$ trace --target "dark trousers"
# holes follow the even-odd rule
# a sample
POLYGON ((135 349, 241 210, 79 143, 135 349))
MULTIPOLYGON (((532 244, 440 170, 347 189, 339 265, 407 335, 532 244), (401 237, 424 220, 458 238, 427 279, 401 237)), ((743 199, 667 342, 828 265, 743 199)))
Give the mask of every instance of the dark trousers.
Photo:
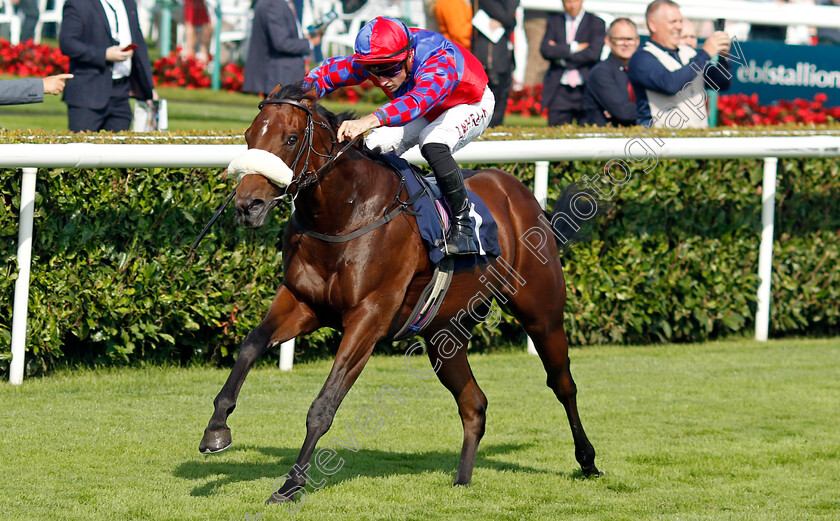
POLYGON ((564 110, 549 108, 548 113, 548 122, 549 126, 553 126, 569 124, 575 121, 579 124, 582 125, 587 123, 586 112, 582 108, 579 110, 564 110))
POLYGON ((110 98, 106 106, 101 109, 94 109, 76 106, 68 106, 68 129, 74 132, 103 130, 116 132, 130 129, 132 116, 129 101, 129 83, 126 78, 114 82, 110 98))
POLYGON ((584 124, 586 120, 586 113, 584 107, 583 93, 584 89, 583 85, 573 88, 563 84, 559 85, 555 94, 552 99, 548 109, 548 122, 549 126, 568 124, 576 120, 580 124, 584 124))
POLYGON ((488 85, 495 98, 495 107, 493 115, 488 126, 493 127, 499 126, 503 124, 504 117, 512 85, 512 70, 505 73, 492 73, 488 75, 489 82, 488 85))
POLYGON ((20 40, 23 43, 29 40, 34 39, 35 27, 40 15, 38 4, 38 0, 20 0, 19 5, 20 12, 24 15, 21 27, 20 40))

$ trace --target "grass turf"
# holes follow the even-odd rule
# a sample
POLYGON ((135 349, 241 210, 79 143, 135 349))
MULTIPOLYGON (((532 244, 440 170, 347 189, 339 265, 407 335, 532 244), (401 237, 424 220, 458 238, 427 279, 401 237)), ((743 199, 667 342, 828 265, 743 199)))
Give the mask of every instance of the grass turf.
POLYGON ((374 357, 342 405, 331 430, 318 446, 333 446, 343 461, 341 470, 325 478, 315 470, 312 478, 327 480, 322 490, 311 490, 295 515, 281 505, 263 506, 275 482, 294 462, 304 436, 305 414, 329 371, 330 361, 301 364, 288 374, 266 366, 251 371, 231 419, 234 447, 207 457, 196 450, 227 370, 207 368, 157 368, 65 371, 15 387, 0 384, 0 428, 5 449, 0 454, 0 502, 6 520, 241 519, 441 519, 746 520, 837 519, 840 505, 840 434, 838 427, 840 338, 823 340, 735 341, 693 345, 582 348, 572 352, 572 369, 578 385, 580 413, 606 477, 584 480, 574 459, 571 438, 563 409, 547 388, 539 359, 520 352, 471 356, 473 371, 489 399, 488 422, 470 487, 452 487, 463 432, 453 400, 436 379, 419 380, 408 374, 401 357, 374 357), (359 411, 374 405, 374 395, 386 384, 400 391, 406 403, 389 400, 394 412, 374 435, 355 430, 358 452, 340 446, 359 411))

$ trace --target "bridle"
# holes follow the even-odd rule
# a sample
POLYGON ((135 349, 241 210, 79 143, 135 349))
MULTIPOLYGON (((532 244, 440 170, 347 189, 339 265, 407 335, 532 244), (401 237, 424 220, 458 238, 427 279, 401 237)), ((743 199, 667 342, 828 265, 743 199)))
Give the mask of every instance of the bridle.
MULTIPOLYGON (((266 104, 287 104, 304 110, 307 116, 307 120, 301 145, 290 168, 294 173, 305 151, 306 155, 301 170, 283 190, 281 194, 269 202, 273 204, 292 203, 301 190, 319 182, 336 160, 348 150, 357 141, 358 137, 352 139, 333 156, 333 152, 338 146, 338 139, 333 129, 326 122, 314 120, 312 109, 297 101, 286 99, 263 99, 258 106, 261 111, 266 104), (322 154, 315 150, 313 144, 315 124, 328 131, 331 138, 330 151, 326 154, 322 154), (308 170, 312 153, 328 160, 316 171, 308 170), (290 190, 294 185, 294 191, 290 190)), ((188 257, 190 263, 193 256, 193 252, 201 240, 221 215, 236 193, 235 188, 217 209, 214 214, 191 246, 188 257)))
MULTIPOLYGON (((336 133, 326 122, 314 120, 312 109, 297 101, 286 99, 272 99, 263 99, 258 106, 261 111, 266 104, 286 104, 302 109, 308 116, 301 145, 290 168, 294 174, 302 158, 303 163, 301 168, 281 194, 273 198, 269 203, 273 204, 292 203, 301 190, 320 182, 338 158, 357 142, 358 136, 350 140, 336 154, 332 153, 339 145, 336 133), (324 155, 314 149, 313 142, 316 124, 329 132, 331 139, 330 151, 324 155), (312 153, 327 160, 317 171, 310 170, 310 161, 312 153), (294 191, 290 190, 294 185, 294 191)), ((400 183, 393 202, 382 217, 356 231, 342 235, 332 235, 322 234, 308 229, 296 219, 295 214, 291 214, 291 220, 303 233, 327 242, 344 242, 354 239, 388 223, 401 213, 417 214, 407 208, 424 194, 423 189, 411 195, 407 201, 401 201, 399 197, 406 181, 400 177, 400 183)), ((235 195, 235 188, 216 211, 192 245, 188 257, 188 262, 191 262, 195 248, 220 216, 235 195)))
POLYGON ((337 152, 333 154, 339 143, 335 132, 330 125, 322 121, 315 120, 312 109, 297 101, 286 99, 263 99, 258 106, 261 111, 266 104, 286 104, 305 111, 307 118, 303 137, 300 141, 301 145, 290 168, 292 172, 296 171, 301 160, 304 159, 301 169, 284 189, 282 194, 273 199, 277 202, 292 202, 300 191, 319 182, 338 158, 355 143, 358 138, 354 138, 337 152), (313 147, 314 128, 316 124, 329 133, 331 140, 329 152, 325 154, 320 153, 313 147), (310 160, 313 153, 317 156, 328 159, 317 171, 310 170, 310 160))
MULTIPOLYGON (((290 168, 294 173, 306 149, 306 156, 301 170, 292 180, 281 195, 275 197, 272 201, 285 202, 293 201, 299 192, 305 188, 319 182, 333 164, 349 147, 353 145, 358 137, 352 139, 334 155, 332 153, 338 145, 338 139, 332 128, 322 121, 314 121, 312 109, 297 101, 286 99, 265 99, 258 104, 261 110, 267 104, 287 104, 304 110, 307 115, 307 121, 301 146, 290 168), (329 154, 322 154, 316 151, 313 146, 314 128, 315 123, 330 132, 332 142, 329 154), (307 171, 312 153, 327 160, 325 164, 311 174, 307 171), (294 193, 290 192, 291 186, 295 186, 294 193)), ((292 223, 303 233, 326 242, 337 243, 346 242, 359 237, 389 222, 402 213, 408 213, 415 216, 420 215, 407 208, 413 204, 425 193, 421 190, 410 196, 408 201, 399 200, 400 194, 406 182, 400 176, 400 183, 393 202, 385 211, 384 215, 378 219, 359 229, 349 233, 338 235, 328 235, 309 229, 298 220, 293 212, 290 218, 292 223)))

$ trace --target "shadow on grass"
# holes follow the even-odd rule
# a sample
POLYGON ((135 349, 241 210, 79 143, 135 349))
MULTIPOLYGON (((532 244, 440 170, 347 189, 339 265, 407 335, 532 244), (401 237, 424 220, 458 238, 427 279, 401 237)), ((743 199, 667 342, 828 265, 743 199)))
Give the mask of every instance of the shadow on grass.
MULTIPOLYGON (((282 448, 245 446, 228 449, 225 453, 256 450, 272 458, 272 462, 239 463, 222 459, 222 455, 208 455, 203 460, 180 463, 172 475, 183 479, 204 481, 209 478, 216 478, 193 488, 192 496, 209 496, 219 493, 219 489, 231 483, 253 481, 268 477, 275 481, 290 470, 299 453, 299 448, 282 448)), ((338 455, 345 460, 338 473, 325 477, 316 469, 309 474, 316 481, 327 479, 326 486, 331 486, 356 477, 381 477, 399 474, 420 474, 428 472, 449 471, 454 479, 460 453, 453 451, 434 451, 419 453, 404 453, 359 449, 356 453, 339 447, 338 455)), ((516 463, 498 461, 495 457, 512 453, 527 447, 531 444, 502 444, 481 446, 476 461, 476 468, 487 468, 500 471, 510 471, 534 473, 544 473, 547 471, 516 463)), ((585 479, 582 473, 578 471, 559 474, 568 479, 585 479)), ((267 489, 266 496, 271 493, 267 489)))

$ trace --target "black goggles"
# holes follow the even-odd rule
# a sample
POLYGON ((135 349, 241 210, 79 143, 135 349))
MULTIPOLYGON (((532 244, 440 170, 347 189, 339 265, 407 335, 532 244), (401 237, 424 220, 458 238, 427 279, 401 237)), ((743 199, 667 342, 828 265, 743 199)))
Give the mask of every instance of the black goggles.
POLYGON ((366 71, 371 74, 376 76, 390 78, 397 76, 402 70, 405 60, 402 61, 378 64, 367 64, 363 66, 366 71))

